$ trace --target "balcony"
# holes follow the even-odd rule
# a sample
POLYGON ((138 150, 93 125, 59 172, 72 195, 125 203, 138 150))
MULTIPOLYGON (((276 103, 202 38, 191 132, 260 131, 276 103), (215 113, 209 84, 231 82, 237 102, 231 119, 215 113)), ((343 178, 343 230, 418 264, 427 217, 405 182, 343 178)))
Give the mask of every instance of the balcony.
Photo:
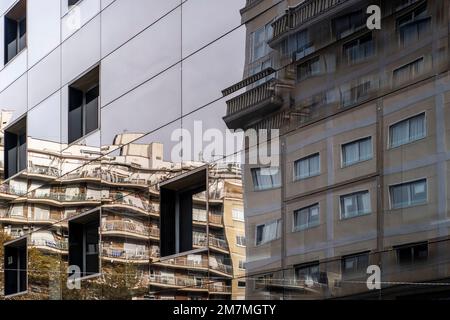
POLYGON ((267 115, 279 109, 283 103, 283 99, 277 91, 277 86, 280 82, 276 79, 272 79, 226 102, 227 104, 227 115, 223 118, 229 129, 235 129, 247 127, 249 123, 257 122, 267 115))
POLYGON ((33 240, 32 241, 32 246, 36 247, 47 248, 51 250, 60 251, 67 251, 68 249, 68 242, 66 241, 51 241, 43 239, 35 239, 33 240))
POLYGON ((60 173, 58 168, 51 167, 37 166, 33 166, 31 163, 31 165, 28 169, 28 173, 30 174, 34 174, 39 175, 53 177, 59 177, 59 175, 60 173))
POLYGON ((102 256, 108 258, 122 260, 127 260, 144 262, 148 262, 150 257, 149 256, 147 252, 141 251, 128 251, 123 249, 109 248, 103 248, 102 252, 102 256))
POLYGON ((107 221, 103 223, 103 231, 109 232, 113 232, 115 231, 120 232, 124 232, 141 236, 148 237, 148 236, 159 237, 159 229, 154 227, 150 227, 136 223, 127 221, 107 221))
POLYGON ((202 258, 201 260, 193 260, 189 259, 186 257, 179 257, 175 258, 166 260, 160 262, 161 264, 179 267, 200 268, 208 268, 208 260, 202 258))
POLYGON ((175 274, 171 275, 152 274, 150 277, 150 281, 153 285, 158 284, 170 286, 177 287, 181 289, 189 289, 196 290, 200 289, 207 290, 208 288, 208 284, 201 280, 194 277, 176 276, 175 274))
POLYGON ((232 289, 231 286, 220 285, 210 284, 209 286, 209 290, 211 293, 218 294, 230 294, 232 293, 232 289))
POLYGON ((273 40, 280 38, 287 33, 292 30, 296 29, 305 23, 323 14, 339 5, 350 0, 308 0, 293 8, 289 8, 285 14, 276 20, 272 23, 273 29, 273 40))

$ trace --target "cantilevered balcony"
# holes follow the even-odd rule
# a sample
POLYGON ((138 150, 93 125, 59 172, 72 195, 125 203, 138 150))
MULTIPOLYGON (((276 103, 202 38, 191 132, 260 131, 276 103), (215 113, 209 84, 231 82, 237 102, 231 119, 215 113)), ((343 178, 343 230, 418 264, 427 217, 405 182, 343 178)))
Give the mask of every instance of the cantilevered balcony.
POLYGON ((267 115, 281 108, 283 100, 277 91, 277 86, 278 80, 272 79, 228 101, 227 102, 227 115, 223 118, 229 129, 235 129, 244 128, 253 123, 257 122, 267 115))
POLYGON ((295 29, 315 18, 334 8, 343 3, 350 1, 351 0, 307 0, 295 7, 289 8, 284 15, 279 18, 272 23, 273 31, 273 40, 281 38, 290 31, 295 29))

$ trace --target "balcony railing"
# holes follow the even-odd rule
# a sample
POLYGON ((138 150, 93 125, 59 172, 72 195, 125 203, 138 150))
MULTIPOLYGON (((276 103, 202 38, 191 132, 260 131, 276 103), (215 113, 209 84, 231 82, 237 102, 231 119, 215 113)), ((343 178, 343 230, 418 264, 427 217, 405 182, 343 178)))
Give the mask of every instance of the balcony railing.
POLYGON ((77 195, 67 195, 69 194, 55 192, 45 193, 33 191, 30 196, 30 198, 35 199, 44 199, 56 201, 61 202, 72 202, 93 201, 100 201, 100 199, 96 199, 92 196, 88 196, 86 193, 82 193, 77 195))
POLYGON ((238 96, 226 102, 227 104, 227 115, 223 118, 229 128, 232 129, 242 128, 248 121, 253 121, 259 117, 261 118, 266 115, 276 110, 282 106, 283 100, 276 90, 276 85, 278 84, 278 80, 272 79, 254 88, 249 90, 238 96))
POLYGON ((228 274, 232 274, 233 269, 231 265, 227 265, 222 263, 212 264, 211 262, 210 267, 211 269, 224 273, 228 274))
POLYGON ((50 176, 54 177, 58 177, 60 173, 59 169, 52 167, 33 166, 32 163, 28 169, 28 172, 31 174, 36 174, 50 176))
POLYGON ((141 251, 130 251, 122 249, 108 248, 103 248, 102 253, 103 256, 106 257, 119 259, 132 260, 140 260, 144 261, 149 260, 149 256, 147 252, 141 251))
POLYGON ((209 287, 209 291, 215 293, 231 293, 232 291, 232 290, 231 286, 219 285, 210 284, 209 287))
POLYGON ((38 247, 47 247, 52 249, 61 250, 68 250, 68 243, 65 241, 52 241, 41 239, 36 239, 32 240, 32 245, 38 247))
POLYGON ((279 37, 290 30, 296 28, 312 19, 345 2, 350 0, 308 0, 295 7, 288 9, 285 15, 276 20, 272 23, 273 31, 273 40, 279 37))
POLYGON ((10 185, 5 184, 1 184, 3 185, 0 185, 0 193, 5 194, 17 196, 22 196, 26 194, 27 194, 27 192, 26 188, 20 189, 22 188, 17 188, 10 185))
POLYGON ((208 283, 193 277, 177 276, 173 275, 173 276, 162 275, 158 274, 153 274, 155 275, 150 275, 150 282, 161 284, 170 285, 184 288, 201 289, 208 289, 208 283))
POLYGON ((161 261, 162 264, 174 265, 175 266, 189 267, 208 268, 208 261, 204 259, 198 260, 191 260, 186 257, 177 257, 177 258, 161 261))
POLYGON ((103 223, 103 231, 115 231, 128 232, 134 234, 146 236, 152 235, 153 236, 159 237, 159 228, 150 227, 127 221, 107 221, 103 223))

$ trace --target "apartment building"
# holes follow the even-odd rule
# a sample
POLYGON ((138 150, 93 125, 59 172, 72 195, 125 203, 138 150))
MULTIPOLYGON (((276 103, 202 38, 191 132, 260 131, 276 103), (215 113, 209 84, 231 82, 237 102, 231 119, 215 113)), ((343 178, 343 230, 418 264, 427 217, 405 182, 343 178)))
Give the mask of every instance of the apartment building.
MULTIPOLYGON (((247 281, 246 298, 291 299, 334 299, 338 298, 393 299, 405 297, 449 298, 448 288, 438 284, 448 283, 449 273, 449 131, 449 1, 403 0, 390 1, 338 0, 290 0, 284 1, 248 0, 240 11, 246 30, 245 68, 242 80, 224 90, 224 94, 237 93, 233 98, 227 97, 227 113, 223 120, 230 129, 280 129, 280 165, 267 171, 267 164, 246 165, 243 176, 247 241, 247 281), (381 289, 370 290, 366 283, 368 266, 378 266, 381 271, 381 289), (370 30, 365 23, 373 12, 367 13, 369 5, 377 5, 381 10, 381 29, 370 30)), ((248 154, 256 146, 247 144, 248 154)))
POLYGON ((0 50, 1 172, 0 199, 0 298, 13 299, 243 299, 245 295, 246 240, 240 165, 222 159, 219 151, 211 158, 198 151, 193 140, 189 142, 188 135, 199 121, 205 129, 225 130, 226 99, 221 97, 221 90, 240 80, 244 71, 245 26, 241 25, 239 9, 245 6, 245 0, 222 1, 178 0, 157 1, 137 0, 0 0, 0 42, 5 48, 0 50), (173 137, 182 132, 183 146, 173 137), (216 61, 223 62, 212 68, 216 61))

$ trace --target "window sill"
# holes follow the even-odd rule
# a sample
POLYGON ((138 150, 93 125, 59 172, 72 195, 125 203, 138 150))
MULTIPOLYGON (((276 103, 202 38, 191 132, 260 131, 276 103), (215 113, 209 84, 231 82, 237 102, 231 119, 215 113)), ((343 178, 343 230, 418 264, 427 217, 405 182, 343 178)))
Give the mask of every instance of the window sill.
POLYGON ((4 64, 4 68, 8 67, 11 64, 21 55, 26 51, 27 47, 26 45, 21 51, 20 51, 12 58, 6 63, 4 64))
POLYGON ((341 165, 341 169, 344 169, 355 166, 356 165, 371 161, 374 159, 372 154, 372 157, 371 158, 359 161, 349 164, 343 164, 341 165))
POLYGON ((318 177, 322 174, 321 173, 317 173, 319 174, 315 174, 307 177, 299 178, 301 177, 295 177, 293 180, 293 182, 300 182, 308 180, 314 178, 318 177))
POLYGON ((358 218, 371 215, 372 213, 372 211, 366 213, 362 213, 354 216, 348 217, 341 217, 340 221, 345 221, 358 218))
POLYGON ((388 150, 393 150, 398 149, 402 147, 412 145, 416 143, 421 142, 423 140, 427 138, 426 134, 425 136, 408 142, 406 142, 402 144, 395 146, 388 145, 388 150))
POLYGON ((428 201, 421 203, 408 205, 400 206, 402 207, 393 208, 389 209, 389 213, 395 213, 399 211, 404 211, 402 210, 413 208, 415 207, 428 206, 428 201))
POLYGON ((310 230, 318 228, 322 225, 320 223, 315 225, 314 225, 303 228, 294 229, 293 228, 292 233, 299 233, 310 230))
POLYGON ((27 290, 25 291, 24 291, 17 293, 9 295, 5 295, 4 298, 6 299, 10 299, 14 298, 28 294, 28 290, 27 290))

